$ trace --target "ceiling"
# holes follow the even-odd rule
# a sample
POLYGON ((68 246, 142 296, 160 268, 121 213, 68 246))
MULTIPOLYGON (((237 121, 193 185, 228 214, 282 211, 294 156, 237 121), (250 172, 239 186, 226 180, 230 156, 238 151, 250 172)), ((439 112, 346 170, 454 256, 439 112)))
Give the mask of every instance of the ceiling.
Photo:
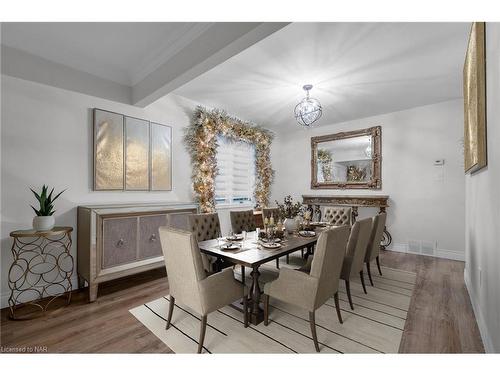
POLYGON ((284 130, 296 125, 293 115, 294 106, 305 96, 301 86, 310 83, 314 85, 310 96, 319 99, 323 108, 323 115, 317 125, 330 124, 392 112, 462 97, 462 71, 470 23, 292 23, 180 87, 173 92, 211 107, 223 108, 230 113, 272 129, 284 130))
POLYGON ((2 44, 12 47, 73 68, 82 71, 125 85, 134 85, 155 69, 164 61, 167 60, 210 27, 211 23, 51 23, 4 23, 2 29, 2 44))
POLYGON ((259 22, 187 23, 182 22, 142 23, 127 22, 77 23, 40 22, 36 23, 1 23, 1 64, 2 74, 33 81, 112 100, 143 107, 164 96, 185 83, 202 74, 288 24, 288 23, 259 22))

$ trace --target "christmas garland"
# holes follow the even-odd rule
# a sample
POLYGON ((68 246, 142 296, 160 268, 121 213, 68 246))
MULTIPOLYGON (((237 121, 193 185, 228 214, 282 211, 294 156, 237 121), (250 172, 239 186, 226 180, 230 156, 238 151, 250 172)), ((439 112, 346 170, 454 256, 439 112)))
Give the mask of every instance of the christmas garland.
POLYGON ((191 158, 193 187, 196 199, 202 212, 215 212, 215 179, 218 172, 216 158, 218 144, 217 137, 221 136, 236 142, 245 142, 255 146, 256 180, 254 191, 254 197, 258 207, 267 207, 269 203, 270 188, 274 175, 274 171, 271 166, 270 153, 270 148, 273 137, 271 132, 255 125, 230 116, 226 112, 217 109, 209 110, 199 106, 194 111, 191 125, 185 129, 184 141, 191 158))

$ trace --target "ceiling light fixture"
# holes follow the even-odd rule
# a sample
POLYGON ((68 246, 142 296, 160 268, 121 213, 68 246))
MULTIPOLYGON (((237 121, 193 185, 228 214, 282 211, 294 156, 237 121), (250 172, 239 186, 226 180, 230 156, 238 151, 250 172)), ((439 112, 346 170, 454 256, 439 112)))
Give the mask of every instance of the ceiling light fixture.
POLYGON ((297 122, 301 125, 307 128, 311 127, 313 123, 321 117, 322 113, 322 108, 320 102, 314 98, 310 98, 309 93, 313 86, 311 84, 303 85, 303 88, 306 92, 306 96, 301 102, 297 104, 294 111, 297 122))

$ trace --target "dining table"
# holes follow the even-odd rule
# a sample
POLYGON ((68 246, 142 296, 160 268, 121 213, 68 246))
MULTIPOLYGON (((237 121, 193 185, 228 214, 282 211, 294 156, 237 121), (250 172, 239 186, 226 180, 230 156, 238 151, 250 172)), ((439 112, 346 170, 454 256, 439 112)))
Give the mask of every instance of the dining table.
MULTIPOLYGON (((204 241, 197 243, 201 252, 216 258, 216 265, 228 264, 239 265, 252 269, 251 274, 252 283, 249 291, 250 305, 249 323, 256 325, 262 322, 264 318, 264 314, 260 304, 262 292, 259 283, 260 272, 258 268, 264 264, 303 249, 307 249, 306 257, 311 254, 317 241, 320 231, 324 229, 319 229, 314 232, 316 235, 304 236, 298 233, 286 234, 278 248, 272 249, 266 248, 264 241, 258 238, 257 232, 248 232, 238 241, 230 241, 223 237, 204 241), (229 242, 233 242, 238 244, 237 248, 233 249, 226 249, 224 245, 229 242)), ((242 282, 246 281, 245 280, 244 270, 242 273, 242 282)))

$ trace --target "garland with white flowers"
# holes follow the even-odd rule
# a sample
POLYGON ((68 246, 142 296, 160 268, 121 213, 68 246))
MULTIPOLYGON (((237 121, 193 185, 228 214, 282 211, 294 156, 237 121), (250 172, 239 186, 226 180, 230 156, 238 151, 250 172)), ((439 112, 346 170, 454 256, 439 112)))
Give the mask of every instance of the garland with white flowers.
POLYGON ((254 190, 254 197, 258 207, 267 207, 269 203, 270 188, 274 177, 274 171, 271 166, 270 151, 273 135, 270 131, 250 123, 228 115, 225 111, 217 109, 209 110, 199 105, 194 112, 191 125, 186 128, 184 139, 185 144, 191 157, 193 187, 196 199, 200 206, 201 211, 207 213, 215 211, 215 179, 218 171, 216 158, 217 152, 217 137, 221 136, 236 142, 245 142, 255 146, 256 180, 254 190))

